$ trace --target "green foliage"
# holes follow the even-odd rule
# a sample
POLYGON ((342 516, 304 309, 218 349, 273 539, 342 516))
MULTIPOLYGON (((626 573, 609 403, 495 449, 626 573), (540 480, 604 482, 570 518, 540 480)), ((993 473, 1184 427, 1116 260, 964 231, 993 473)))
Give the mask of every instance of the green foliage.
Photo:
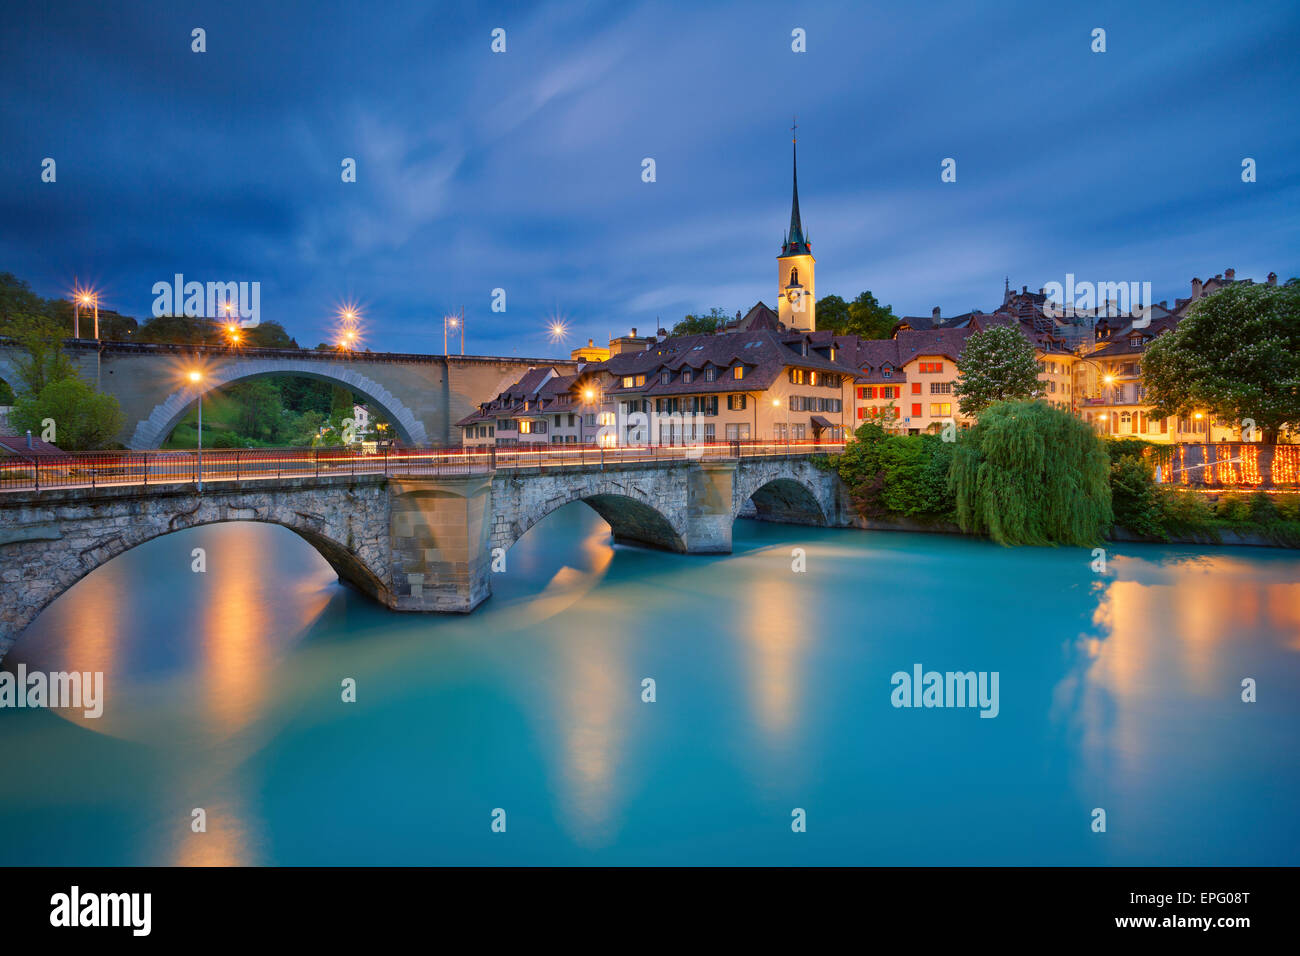
POLYGON ((1159 539, 1167 539, 1167 534, 1164 525, 1164 512, 1160 491, 1154 480, 1154 467, 1147 459, 1135 454, 1125 454, 1111 460, 1110 473, 1112 505, 1115 523, 1136 534, 1159 539))
POLYGON ((5 380, 0 380, 0 406, 10 406, 14 404, 16 397, 12 387, 5 380))
POLYGON ((1046 544, 1094 545, 1112 524, 1108 455, 1091 428, 1067 412, 1034 401, 1001 402, 986 408, 977 425, 962 435, 954 452, 949 478, 959 525, 969 533, 986 533, 1001 544, 1046 544))
POLYGON ((856 509, 864 516, 879 517, 889 514, 909 516, 949 516, 954 505, 946 482, 953 446, 934 435, 920 436, 892 435, 875 422, 860 425, 842 455, 828 456, 826 466, 836 470, 848 488, 856 509))
MULTIPOLYGON (((1170 489, 1162 492, 1162 520, 1165 531, 1176 534, 1186 534, 1208 530, 1214 518, 1214 509, 1202 494, 1190 491, 1170 489)), ((1217 539, 1217 534, 1212 535, 1217 539)))
POLYGON ((1038 367, 1034 346, 1017 327, 998 325, 971 335, 966 341, 961 357, 956 363, 959 374, 958 381, 954 383, 953 392, 959 399, 959 410, 966 415, 977 415, 995 402, 1024 400, 1042 396, 1042 384, 1038 379, 1038 367))
MULTIPOLYGON (((139 342, 157 344, 183 344, 220 346, 228 344, 224 324, 209 318, 165 315, 149 318, 132 338, 139 342)), ((295 349, 299 346, 279 322, 264 321, 251 328, 241 329, 241 347, 252 348, 276 348, 295 349)))
POLYGON ((37 436, 41 435, 46 419, 52 419, 55 426, 54 444, 65 450, 96 450, 114 447, 116 435, 124 425, 124 416, 115 397, 95 391, 88 385, 74 377, 49 383, 34 397, 20 396, 10 417, 12 425, 21 432, 29 429, 37 436))
POLYGON ((1267 444, 1276 443, 1279 430, 1285 423, 1300 424, 1300 287, 1233 284, 1193 304, 1179 324, 1152 342, 1143 358, 1143 382, 1155 416, 1188 415, 1197 407, 1208 408, 1215 417, 1235 423, 1252 418, 1267 444))
POLYGON ((854 334, 866 339, 886 339, 891 337, 894 325, 899 321, 891 306, 881 305, 870 291, 864 291, 851 303, 846 303, 839 296, 826 296, 817 302, 815 310, 818 329, 831 331, 837 334, 854 334))
POLYGON ((675 324, 671 330, 672 335, 710 334, 715 332, 729 317, 725 310, 715 307, 706 315, 700 315, 688 314, 680 321, 675 324))

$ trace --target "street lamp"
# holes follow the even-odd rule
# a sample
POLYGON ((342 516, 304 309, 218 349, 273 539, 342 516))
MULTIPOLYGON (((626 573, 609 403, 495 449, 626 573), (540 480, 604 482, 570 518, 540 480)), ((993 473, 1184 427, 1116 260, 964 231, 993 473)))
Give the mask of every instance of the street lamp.
POLYGON ((455 334, 455 330, 459 329, 460 333, 460 354, 464 356, 464 320, 463 311, 458 315, 444 315, 444 355, 449 354, 448 349, 448 326, 453 330, 452 334, 455 334))
MULTIPOLYGON (((790 437, 789 405, 787 401, 786 406, 786 426, 785 441, 789 445, 790 437)), ((780 407, 782 404, 781 398, 773 398, 773 407, 780 407)))
POLYGON ((79 329, 79 314, 82 306, 89 307, 93 305, 94 311, 94 339, 99 339, 98 312, 98 292, 92 289, 82 289, 78 286, 74 292, 74 338, 80 338, 79 329))
POLYGON ((188 375, 189 381, 196 386, 198 421, 197 458, 197 490, 202 491, 202 475, 203 471, 202 460, 202 392, 197 388, 202 379, 202 374, 197 370, 191 370, 188 375))

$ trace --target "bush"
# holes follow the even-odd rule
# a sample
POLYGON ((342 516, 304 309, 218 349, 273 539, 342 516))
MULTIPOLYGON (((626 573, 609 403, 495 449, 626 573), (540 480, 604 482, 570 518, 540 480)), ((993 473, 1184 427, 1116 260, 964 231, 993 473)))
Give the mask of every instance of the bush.
POLYGON ((124 424, 124 416, 115 397, 95 390, 77 378, 66 378, 46 384, 36 397, 25 396, 18 399, 10 418, 11 424, 20 432, 30 429, 35 436, 41 436, 46 420, 53 420, 55 430, 52 443, 65 450, 75 451, 105 449, 116 443, 116 436, 124 424))
POLYGON ((1167 531, 1177 533, 1210 531, 1215 514, 1214 510, 1204 495, 1197 492, 1180 490, 1166 490, 1161 493, 1161 501, 1164 527, 1167 531))
POLYGON ((1252 509, 1250 500, 1245 495, 1237 493, 1225 493, 1218 498, 1214 511, 1214 517, 1226 522, 1237 523, 1250 522, 1252 509))
POLYGON ((1001 544, 1051 544, 1094 545, 1113 522, 1107 451, 1091 427, 1067 412, 1037 401, 997 403, 983 412, 977 425, 963 435, 954 452, 949 481, 954 494, 957 520, 965 532, 986 533, 1001 544))
POLYGON ((1167 536, 1164 525, 1164 512, 1160 493, 1154 481, 1154 468, 1147 460, 1135 454, 1126 454, 1112 461, 1110 476, 1112 507, 1116 524, 1136 534, 1164 540, 1167 536))

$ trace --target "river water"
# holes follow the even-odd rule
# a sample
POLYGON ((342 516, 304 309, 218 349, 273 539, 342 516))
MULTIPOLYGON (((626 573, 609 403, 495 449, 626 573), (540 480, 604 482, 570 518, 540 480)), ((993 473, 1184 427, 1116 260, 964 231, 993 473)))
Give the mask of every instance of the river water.
POLYGON ((569 505, 536 526, 510 551, 491 600, 467 617, 392 614, 343 586, 310 546, 282 527, 234 523, 182 531, 140 546, 89 575, 42 614, 5 659, 6 669, 103 671, 105 713, 0 708, 0 864, 1300 864, 1300 556, 1281 550, 1115 545, 1101 573, 1086 549, 1008 549, 961 537, 792 527, 739 520, 732 556, 677 555, 610 545, 607 526, 583 504, 569 505), (971 707, 893 707, 892 674, 929 670, 998 673, 996 718, 971 707), (1257 681, 1257 703, 1242 702, 1243 679, 1257 681), (193 572, 193 548, 206 550, 206 572, 193 572), (204 810, 207 832, 193 832, 194 809, 204 810), (356 702, 343 701, 346 679, 355 680, 356 702), (1095 809, 1105 810, 1105 832, 1094 832, 1095 809))

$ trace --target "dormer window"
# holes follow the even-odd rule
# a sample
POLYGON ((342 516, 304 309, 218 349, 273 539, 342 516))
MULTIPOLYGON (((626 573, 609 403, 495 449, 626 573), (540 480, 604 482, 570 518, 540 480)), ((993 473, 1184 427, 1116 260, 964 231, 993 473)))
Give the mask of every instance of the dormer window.
POLYGON ((829 357, 830 361, 835 361, 836 353, 836 348, 832 345, 829 350, 829 357))
POLYGON ((881 374, 883 378, 892 378, 892 368, 887 365, 882 367, 881 374))
POLYGON ((668 385, 671 381, 671 372, 667 371, 663 371, 661 374, 661 384, 668 385))
POLYGON ((683 369, 681 375, 681 379, 683 383, 687 383, 689 384, 692 380, 692 370, 688 368, 689 369, 683 369))
POLYGON ((711 382, 715 380, 716 376, 716 368, 709 366, 704 369, 705 375, 705 381, 711 382))
POLYGON ((807 356, 808 352, 808 344, 806 340, 801 343, 801 355, 807 356))
POLYGON ((733 379, 740 380, 744 378, 744 369, 743 365, 738 365, 733 368, 733 379))

